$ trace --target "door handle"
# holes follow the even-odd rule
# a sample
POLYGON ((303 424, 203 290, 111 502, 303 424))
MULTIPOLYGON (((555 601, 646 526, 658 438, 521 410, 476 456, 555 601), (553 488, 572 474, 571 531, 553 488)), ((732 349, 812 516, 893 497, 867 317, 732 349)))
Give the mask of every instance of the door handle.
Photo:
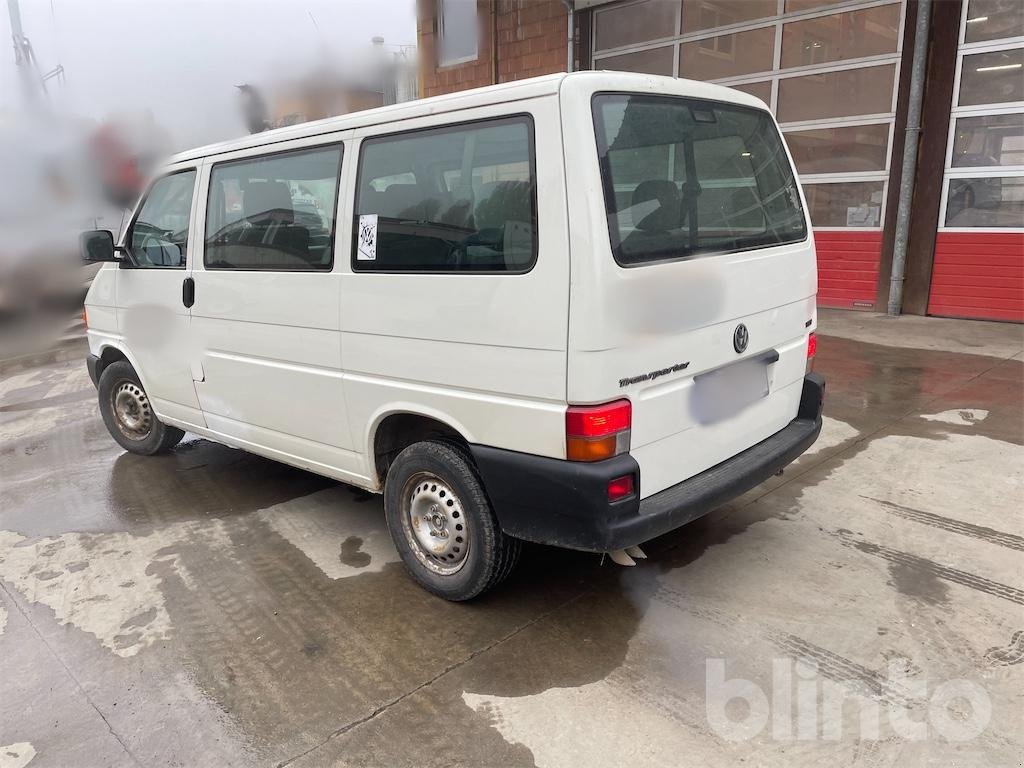
POLYGON ((195 298, 195 284, 193 278, 188 277, 184 279, 182 287, 182 302, 186 308, 190 308, 193 306, 195 298))

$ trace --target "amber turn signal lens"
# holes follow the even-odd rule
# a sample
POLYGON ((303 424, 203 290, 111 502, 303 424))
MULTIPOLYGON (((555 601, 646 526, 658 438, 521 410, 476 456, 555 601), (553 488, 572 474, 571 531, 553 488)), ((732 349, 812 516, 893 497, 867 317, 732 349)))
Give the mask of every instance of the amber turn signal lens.
POLYGON ((600 438, 567 437, 566 443, 567 451, 567 459, 575 461, 597 461, 613 457, 616 453, 618 440, 615 434, 600 438))

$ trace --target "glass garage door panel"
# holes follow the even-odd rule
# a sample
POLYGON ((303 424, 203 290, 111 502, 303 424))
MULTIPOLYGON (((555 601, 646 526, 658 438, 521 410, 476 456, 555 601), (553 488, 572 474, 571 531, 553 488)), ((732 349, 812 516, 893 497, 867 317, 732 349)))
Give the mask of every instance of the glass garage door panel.
POLYGON ((874 67, 866 67, 780 79, 777 115, 779 122, 788 122, 890 113, 892 109, 892 104, 895 64, 874 67))

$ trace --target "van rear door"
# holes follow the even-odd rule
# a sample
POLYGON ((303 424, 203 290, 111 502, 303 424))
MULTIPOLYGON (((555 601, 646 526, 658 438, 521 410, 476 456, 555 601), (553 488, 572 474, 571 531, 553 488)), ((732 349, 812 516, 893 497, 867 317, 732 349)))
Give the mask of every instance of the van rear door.
MULTIPOLYGON (((777 432, 796 416, 805 371, 807 337, 814 324, 815 257, 798 182, 774 120, 753 98, 720 87, 650 77, 663 92, 591 92, 586 107, 590 135, 575 142, 589 147, 589 153, 566 145, 567 163, 580 164, 566 175, 578 179, 587 172, 599 194, 579 202, 592 226, 589 234, 575 224, 571 230, 573 256, 568 393, 569 403, 599 403, 626 397, 632 402, 631 453, 641 466, 641 496, 649 496, 721 462, 777 432)), ((583 108, 579 95, 570 95, 565 111, 583 108)), ((570 222, 584 221, 583 212, 570 210, 570 222)))

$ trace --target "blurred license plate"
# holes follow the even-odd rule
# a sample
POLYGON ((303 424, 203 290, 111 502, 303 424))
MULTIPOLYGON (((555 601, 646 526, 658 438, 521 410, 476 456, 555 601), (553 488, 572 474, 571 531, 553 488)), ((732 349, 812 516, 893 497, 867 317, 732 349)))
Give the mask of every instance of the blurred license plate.
POLYGON ((705 423, 726 417, 769 395, 768 363, 763 359, 742 361, 695 377, 694 401, 697 419, 705 423))

